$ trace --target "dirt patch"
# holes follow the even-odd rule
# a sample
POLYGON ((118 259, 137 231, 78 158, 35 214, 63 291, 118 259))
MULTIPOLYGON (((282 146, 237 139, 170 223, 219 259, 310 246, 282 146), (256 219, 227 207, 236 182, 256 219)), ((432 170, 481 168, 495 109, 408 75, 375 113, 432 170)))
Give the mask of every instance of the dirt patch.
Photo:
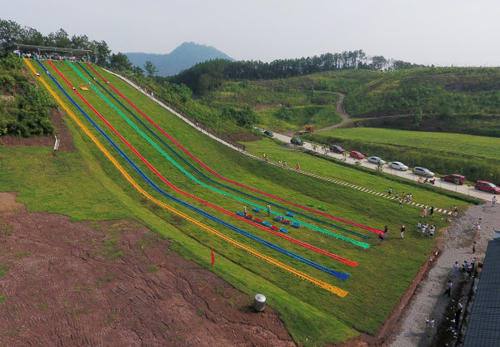
POLYGON ((12 194, 0 194, 0 233, 0 345, 109 345, 128 346, 151 345, 198 345, 202 346, 231 345, 258 345, 291 346, 293 342, 277 313, 268 307, 265 312, 257 314, 249 308, 250 298, 200 266, 184 259, 169 249, 169 242, 131 220, 75 223, 64 216, 45 213, 32 213, 20 210, 12 194))
MULTIPOLYGON (((8 136, 0 136, 0 145, 6 147, 21 147, 44 146, 53 147, 55 142, 54 136, 36 136, 27 138, 16 136, 8 136)), ((63 120, 64 113, 59 110, 55 110, 49 115, 52 121, 55 129, 55 132, 60 141, 59 150, 74 150, 73 139, 72 133, 69 130, 63 120)))
POLYGON ((260 140, 263 137, 256 135, 255 135, 249 132, 238 132, 240 133, 229 134, 224 136, 223 138, 228 141, 232 143, 244 142, 248 142, 260 140))

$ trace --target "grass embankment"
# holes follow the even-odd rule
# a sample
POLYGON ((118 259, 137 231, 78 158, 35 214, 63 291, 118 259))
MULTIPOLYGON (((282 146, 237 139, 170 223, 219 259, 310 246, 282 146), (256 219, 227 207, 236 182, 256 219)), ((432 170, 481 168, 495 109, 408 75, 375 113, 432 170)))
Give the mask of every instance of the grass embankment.
POLYGON ((339 144, 348 149, 354 149, 362 151, 366 155, 377 155, 388 161, 395 160, 401 161, 410 166, 423 166, 441 174, 452 173, 464 174, 469 180, 474 181, 479 179, 488 180, 500 184, 500 151, 496 150, 500 145, 500 138, 447 133, 406 131, 400 130, 368 128, 352 128, 348 129, 336 129, 320 133, 309 134, 304 137, 317 143, 332 144, 339 144))
MULTIPOLYGON (((387 224, 392 232, 389 240, 381 244, 373 238, 371 249, 362 250, 306 230, 292 232, 293 236, 360 262, 359 268, 351 269, 299 248, 289 245, 245 224, 230 222, 262 237, 338 270, 351 272, 351 279, 343 283, 261 246, 217 225, 217 229, 234 238, 301 270, 350 291, 345 299, 334 297, 326 292, 218 240, 172 214, 154 207, 133 190, 96 148, 67 120, 69 126, 76 135, 75 141, 78 151, 74 153, 61 153, 55 158, 49 158, 49 149, 44 149, 48 160, 40 162, 40 166, 46 166, 55 161, 70 161, 63 164, 91 174, 92 185, 84 185, 75 177, 56 170, 53 176, 42 176, 37 184, 44 186, 49 180, 55 184, 63 177, 72 181, 57 185, 63 190, 68 187, 75 191, 86 189, 95 195, 94 200, 80 201, 79 194, 62 194, 58 204, 52 202, 55 193, 51 190, 43 190, 37 195, 20 195, 20 200, 34 206, 39 199, 47 199, 47 210, 89 219, 96 217, 86 207, 91 204, 101 205, 101 201, 108 201, 108 218, 119 218, 121 214, 135 217, 155 231, 173 239, 175 249, 185 256, 207 266, 209 259, 209 249, 213 247, 218 255, 216 265, 213 270, 223 278, 247 293, 263 292, 269 297, 270 303, 281 312, 283 319, 296 341, 303 343, 339 342, 356 335, 355 329, 373 334, 383 323, 434 245, 434 241, 420 238, 410 227, 404 242, 394 236, 400 224, 415 225, 418 217, 418 210, 407 208, 399 209, 391 202, 370 197, 365 194, 283 170, 249 159, 198 133, 182 122, 118 79, 106 74, 108 79, 166 130, 171 133, 191 151, 223 174, 291 200, 323 206, 330 212, 352 220, 380 227, 387 224), (120 207, 112 205, 116 199, 120 207), (101 197, 95 191, 104 191, 101 197), (71 161, 67 156, 76 156, 71 161)), ((201 197, 216 201, 220 205, 234 211, 241 208, 241 204, 219 196, 190 182, 130 129, 122 119, 93 92, 89 91, 84 94, 155 166, 177 185, 201 197)), ((10 167, 0 178, 7 183, 6 190, 40 190, 23 179, 27 173, 39 174, 40 167, 28 158, 22 159, 22 150, 2 150, 2 167, 10 167), (20 164, 14 166, 16 159, 20 164)), ((422 191, 422 200, 434 200, 437 206, 465 205, 452 199, 422 191)), ((77 87, 83 84, 72 70, 65 63, 57 65, 77 87)), ((445 225, 436 215, 433 221, 439 226, 445 225)), ((174 204, 176 208, 195 216, 192 212, 174 204)), ((211 221, 197 217, 208 225, 215 225, 211 221)))

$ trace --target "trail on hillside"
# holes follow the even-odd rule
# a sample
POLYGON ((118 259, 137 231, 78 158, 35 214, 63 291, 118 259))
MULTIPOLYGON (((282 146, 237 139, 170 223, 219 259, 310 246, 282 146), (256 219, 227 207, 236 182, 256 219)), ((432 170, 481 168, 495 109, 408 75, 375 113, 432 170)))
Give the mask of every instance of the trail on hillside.
POLYGON ((337 92, 337 93, 339 97, 336 103, 336 109, 337 113, 341 116, 342 119, 341 122, 334 124, 318 130, 316 130, 316 132, 320 132, 330 130, 341 126, 345 124, 349 121, 350 118, 348 114, 346 114, 343 108, 342 104, 345 97, 345 94, 344 94, 337 92))

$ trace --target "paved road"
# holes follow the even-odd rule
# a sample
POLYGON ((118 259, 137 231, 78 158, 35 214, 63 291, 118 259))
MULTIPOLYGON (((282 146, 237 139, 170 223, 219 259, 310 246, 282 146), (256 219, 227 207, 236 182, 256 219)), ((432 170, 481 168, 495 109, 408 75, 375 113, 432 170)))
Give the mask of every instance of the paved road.
MULTIPOLYGON (((436 179, 436 186, 448 190, 457 192, 482 199, 486 201, 491 201, 493 195, 489 193, 479 191, 471 187, 464 185, 456 185, 452 183, 446 182, 436 179)), ((303 148, 320 153, 325 154, 331 157, 342 160, 345 159, 346 162, 354 165, 359 160, 346 156, 328 151, 325 153, 321 145, 315 145, 309 142, 304 142, 303 148)), ((414 175, 410 170, 406 171, 400 171, 388 168, 386 165, 381 169, 386 173, 402 177, 415 181, 417 181, 420 176, 414 175)), ((274 138, 286 143, 290 143, 291 137, 283 134, 274 133, 274 138)), ((360 161, 360 165, 375 170, 377 169, 377 165, 370 163, 365 159, 360 161)))

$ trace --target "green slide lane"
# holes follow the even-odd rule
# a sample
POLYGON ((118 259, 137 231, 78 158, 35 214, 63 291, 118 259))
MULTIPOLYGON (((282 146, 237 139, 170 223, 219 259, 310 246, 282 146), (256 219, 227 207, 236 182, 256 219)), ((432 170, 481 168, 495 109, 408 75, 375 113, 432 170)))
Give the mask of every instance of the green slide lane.
MULTIPOLYGON (((163 149, 146 134, 119 109, 90 81, 68 60, 64 59, 67 63, 96 93, 120 115, 127 123, 149 143, 173 165, 185 175, 194 182, 204 187, 220 194, 257 208, 265 210, 265 207, 239 197, 209 185, 199 180, 186 170, 163 150, 163 149)), ((370 247, 370 244, 360 241, 355 240, 345 236, 337 234, 316 226, 290 217, 278 212, 273 211, 274 214, 296 222, 308 228, 336 238, 366 249, 370 247)))

